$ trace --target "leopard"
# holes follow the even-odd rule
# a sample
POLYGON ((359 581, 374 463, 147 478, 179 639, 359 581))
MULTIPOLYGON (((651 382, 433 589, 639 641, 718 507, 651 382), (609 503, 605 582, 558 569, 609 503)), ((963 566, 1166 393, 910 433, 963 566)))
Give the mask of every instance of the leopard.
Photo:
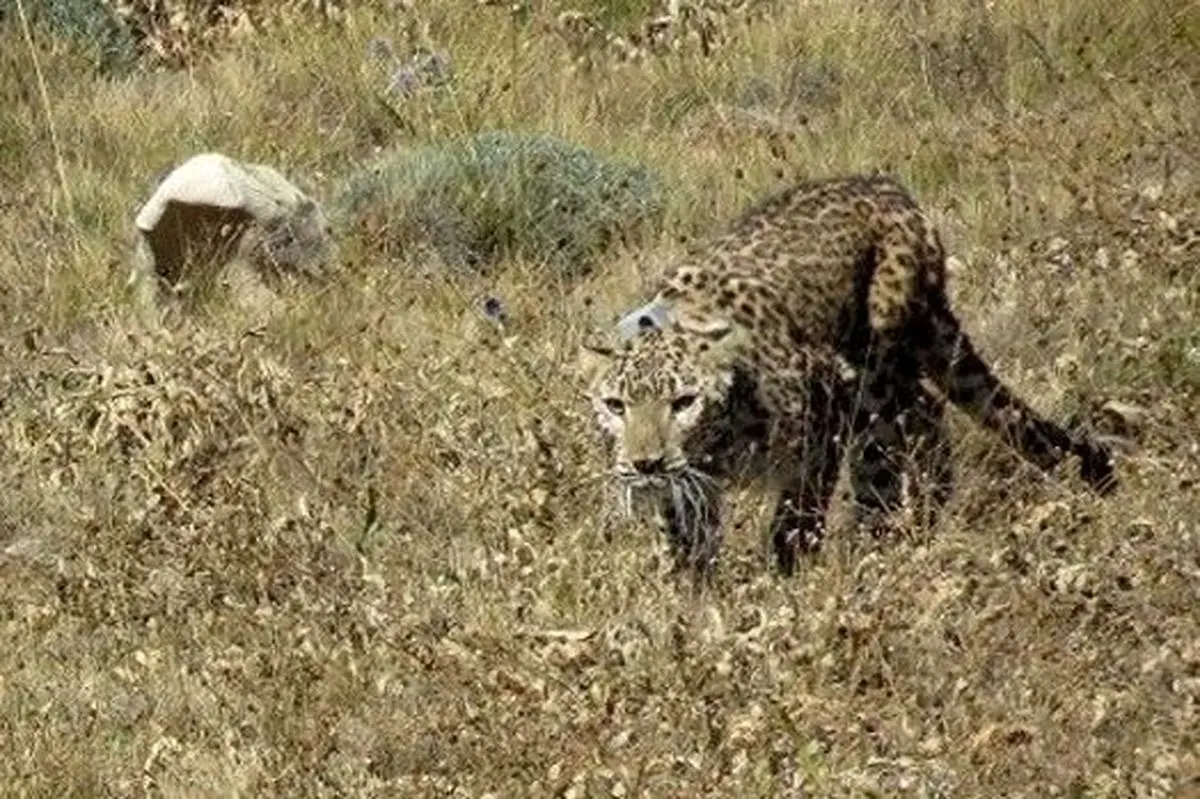
POLYGON ((946 252, 936 225, 903 180, 881 171, 797 180, 747 208, 724 229, 671 262, 656 283, 653 304, 662 311, 662 322, 643 317, 639 333, 614 343, 592 334, 579 348, 579 365, 601 437, 611 444, 613 476, 628 509, 649 507, 667 531, 678 567, 711 576, 721 544, 726 493, 743 476, 764 476, 777 495, 768 532, 779 572, 791 577, 802 558, 821 549, 840 466, 848 460, 855 518, 872 527, 894 516, 913 493, 927 497, 935 512, 949 502, 955 483, 946 406, 955 406, 1047 476, 1073 456, 1086 487, 1103 496, 1119 486, 1111 450, 1081 425, 1060 424, 1041 414, 997 376, 977 348, 950 304, 946 252))

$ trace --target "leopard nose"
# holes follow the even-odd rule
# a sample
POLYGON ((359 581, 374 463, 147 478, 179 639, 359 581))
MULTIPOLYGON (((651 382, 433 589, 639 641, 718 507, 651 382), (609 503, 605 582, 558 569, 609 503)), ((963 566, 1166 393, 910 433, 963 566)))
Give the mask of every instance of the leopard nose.
POLYGON ((663 471, 664 459, 660 457, 651 459, 640 459, 633 461, 633 466, 639 473, 646 474, 655 474, 663 471))

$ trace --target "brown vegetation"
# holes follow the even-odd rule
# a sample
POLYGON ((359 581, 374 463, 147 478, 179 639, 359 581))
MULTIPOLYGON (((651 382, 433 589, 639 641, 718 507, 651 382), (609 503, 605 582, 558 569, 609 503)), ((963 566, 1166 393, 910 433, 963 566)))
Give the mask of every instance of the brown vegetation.
POLYGON ((0 34, 0 745, 0 784, 14 796, 1188 796, 1200 790, 1200 284, 1199 15, 1193 2, 758 2, 637 46, 649 3, 615 3, 601 22, 625 38, 575 36, 561 5, 458 2, 361 4, 330 22, 316 14, 207 43, 183 71, 145 71, 109 81, 80 71, 80 54, 8 20, 0 34), (1098 419, 1123 437, 1120 494, 1100 500, 1069 479, 1046 482, 957 417, 958 495, 937 529, 878 546, 839 528, 827 552, 790 581, 773 574, 749 493, 711 593, 700 598, 664 577, 663 544, 604 511, 603 460, 571 367, 580 337, 643 298, 637 288, 690 237, 792 177, 879 168, 896 171, 935 213, 956 260, 951 290, 971 333, 1003 376, 1048 412, 1098 419), (223 304, 168 332, 138 332, 125 286, 134 213, 162 169, 206 149, 276 166, 326 198, 377 149, 504 127, 544 132, 644 162, 673 179, 664 235, 640 248, 610 255, 591 277, 569 284, 537 263, 511 262, 490 278, 435 274, 371 256, 370 241, 344 240, 345 272, 324 287, 295 289, 286 312, 261 325, 223 304), (387 83, 365 55, 372 37, 427 38, 455 62, 449 86, 379 102, 387 83), (479 295, 502 297, 512 321, 497 332, 475 310, 479 295))

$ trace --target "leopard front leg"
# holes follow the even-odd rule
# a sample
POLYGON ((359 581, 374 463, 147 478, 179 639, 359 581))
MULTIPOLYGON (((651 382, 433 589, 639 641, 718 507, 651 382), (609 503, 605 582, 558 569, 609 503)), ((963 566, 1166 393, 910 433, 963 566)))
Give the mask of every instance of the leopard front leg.
POLYGON ((779 494, 770 528, 773 547, 779 569, 786 577, 794 574, 800 553, 813 553, 820 548, 825 532, 827 512, 835 486, 842 452, 842 443, 848 424, 846 397, 836 370, 801 354, 786 374, 777 374, 763 379, 760 387, 765 405, 770 408, 773 416, 770 445, 771 472, 779 494))
POLYGON ((662 523, 673 558, 673 573, 690 572, 697 583, 708 583, 713 576, 723 541, 723 503, 717 483, 711 479, 687 476, 669 489, 669 496, 664 497, 662 512, 662 523))

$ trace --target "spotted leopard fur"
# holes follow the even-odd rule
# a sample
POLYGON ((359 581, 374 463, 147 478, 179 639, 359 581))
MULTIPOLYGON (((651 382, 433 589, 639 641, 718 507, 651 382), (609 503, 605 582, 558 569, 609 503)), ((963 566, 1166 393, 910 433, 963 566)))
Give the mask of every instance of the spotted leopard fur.
MULTIPOLYGON (((582 353, 598 424, 615 441, 615 477, 630 490, 678 497, 736 470, 746 450, 757 452, 779 495, 770 530, 776 559, 785 575, 794 572, 799 554, 819 547, 840 461, 849 455, 855 503, 863 517, 886 517, 898 508, 906 475, 939 507, 949 497, 953 478, 944 414, 947 399, 1047 473, 1072 454, 1080 458, 1082 478, 1103 494, 1117 486, 1110 454, 1100 443, 1043 417, 1001 382, 978 353, 949 306, 944 250, 937 232, 903 184, 885 175, 856 175, 797 183, 745 212, 727 231, 677 264, 666 277, 654 302, 668 309, 666 328, 642 333, 616 348, 588 345, 582 353)), ((716 555, 667 512, 679 558, 702 571, 709 570, 716 555)))

